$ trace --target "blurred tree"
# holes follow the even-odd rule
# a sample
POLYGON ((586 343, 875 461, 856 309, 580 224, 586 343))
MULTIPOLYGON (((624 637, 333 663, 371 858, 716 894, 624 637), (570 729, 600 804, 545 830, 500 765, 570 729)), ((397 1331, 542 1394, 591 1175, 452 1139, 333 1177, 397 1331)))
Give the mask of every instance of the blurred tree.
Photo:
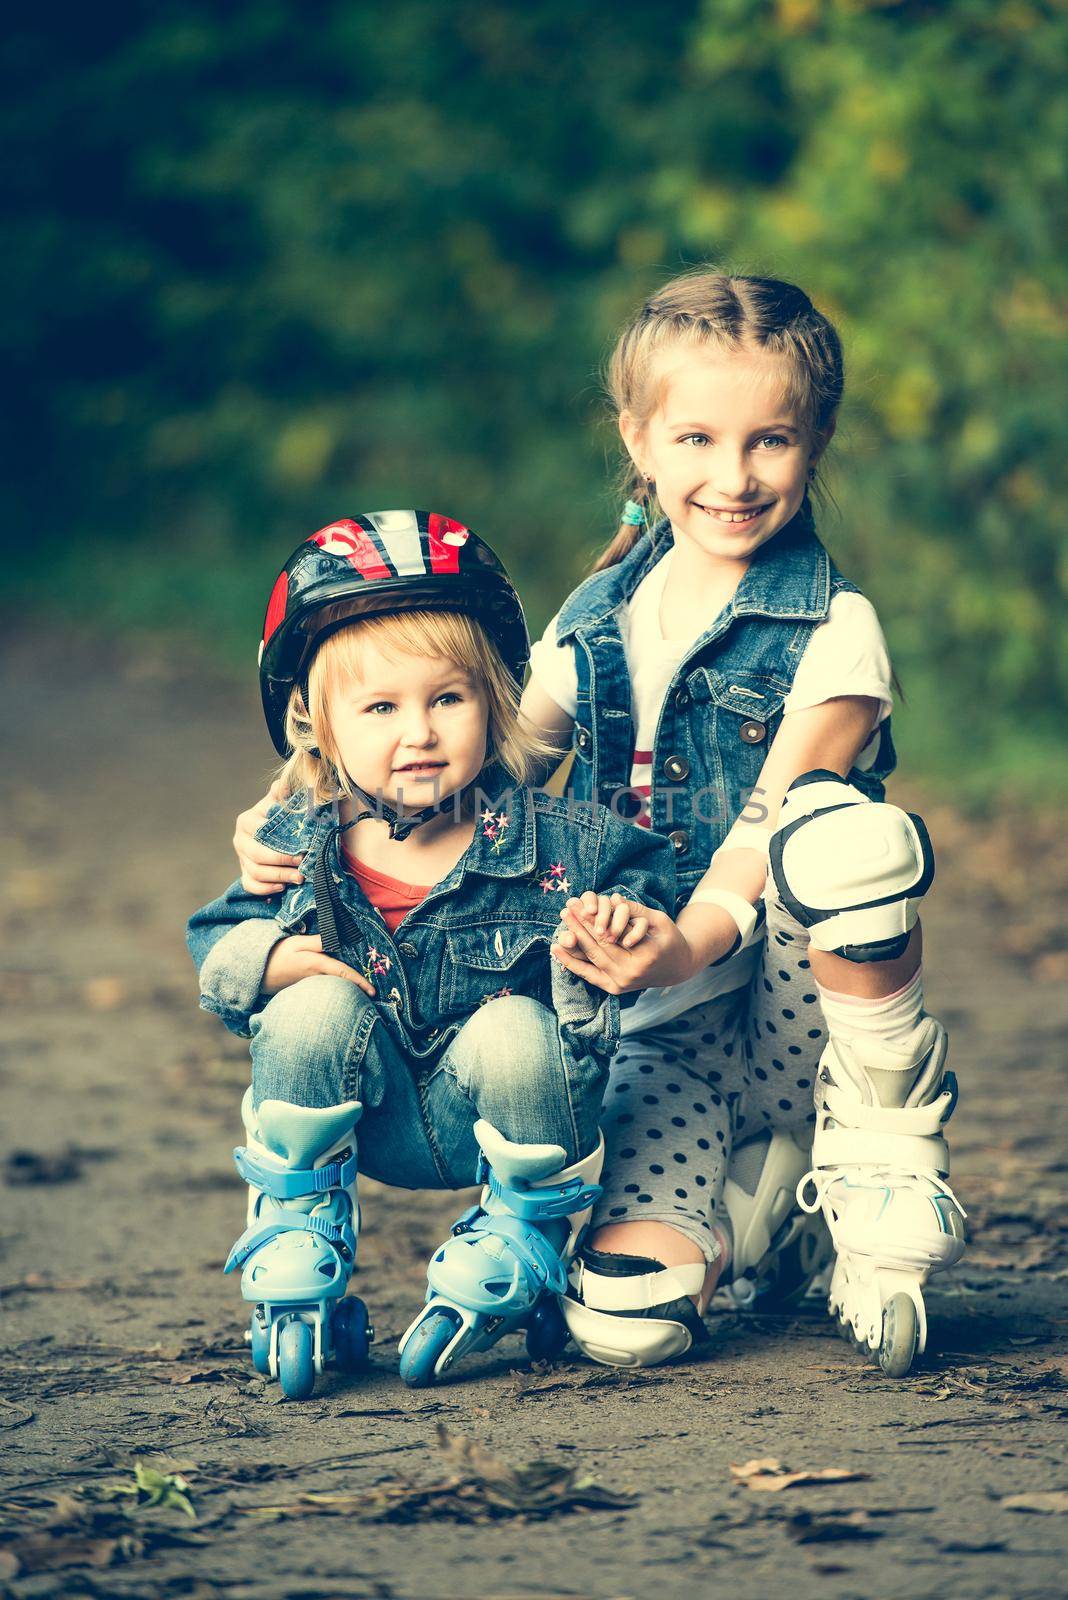
POLYGON ((180 622, 242 641, 279 554, 304 531, 355 505, 439 505, 486 531, 509 556, 539 625, 611 529, 613 436, 599 427, 598 363, 615 327, 649 288, 682 265, 708 258, 796 279, 842 324, 851 369, 828 543, 879 603, 914 705, 915 753, 929 765, 1019 750, 1053 728, 1068 699, 1062 452, 1068 281, 1064 257, 1067 15, 1040 0, 727 0, 611 9, 583 0, 451 0, 352 6, 343 0, 250 0, 223 8, 198 0, 117 1, 107 9, 12 25, 3 43, 3 186, 8 227, 0 324, 9 360, 11 462, 3 516, 11 563, 64 528, 49 554, 52 575, 117 621, 180 622), (144 553, 117 586, 110 558, 116 536, 136 539, 144 553))

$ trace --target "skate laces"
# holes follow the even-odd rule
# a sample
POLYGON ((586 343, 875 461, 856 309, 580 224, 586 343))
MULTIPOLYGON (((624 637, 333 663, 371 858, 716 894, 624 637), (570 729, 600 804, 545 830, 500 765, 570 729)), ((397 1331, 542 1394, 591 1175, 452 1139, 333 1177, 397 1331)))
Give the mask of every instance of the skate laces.
POLYGON ((887 1187, 895 1191, 923 1192, 923 1185, 928 1182, 938 1193, 931 1198, 947 1198, 964 1218, 967 1214, 948 1182, 935 1168, 897 1168, 890 1164, 880 1165, 859 1163, 851 1167, 845 1165, 811 1169, 797 1184, 796 1197, 799 1208, 808 1214, 814 1214, 821 1209, 828 1193, 835 1185, 842 1184, 853 1189, 887 1187))

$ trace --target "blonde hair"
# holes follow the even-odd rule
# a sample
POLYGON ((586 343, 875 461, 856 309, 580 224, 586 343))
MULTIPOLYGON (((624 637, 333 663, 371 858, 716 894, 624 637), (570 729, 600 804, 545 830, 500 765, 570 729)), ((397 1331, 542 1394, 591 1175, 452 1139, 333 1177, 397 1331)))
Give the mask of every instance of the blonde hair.
MULTIPOLYGON (((798 287, 776 279, 730 275, 702 268, 675 277, 649 298, 621 334, 609 358, 604 376, 605 387, 617 418, 626 410, 644 427, 658 407, 663 386, 658 358, 667 348, 716 346, 732 350, 759 349, 782 358, 786 377, 786 400, 820 451, 829 440, 844 387, 844 368, 841 344, 834 326, 798 287)), ((651 523, 655 515, 655 491, 627 456, 621 486, 624 496, 637 502, 651 523)), ((641 528, 624 521, 592 570, 600 571, 621 561, 640 537, 641 528)))
MULTIPOLYGON (((307 704, 303 685, 295 685, 290 694, 284 729, 292 752, 278 773, 287 795, 307 789, 316 805, 353 792, 351 777, 343 768, 330 725, 328 707, 338 686, 361 675, 366 643, 372 643, 387 654, 442 658, 469 674, 485 695, 488 710, 487 759, 493 758, 511 778, 523 784, 536 763, 559 753, 546 743, 519 709, 520 688, 482 624, 464 613, 444 611, 412 611, 388 615, 360 617, 328 634, 313 656, 306 678, 307 704)), ((323 609, 318 621, 324 628, 353 616, 351 604, 342 602, 323 609)))

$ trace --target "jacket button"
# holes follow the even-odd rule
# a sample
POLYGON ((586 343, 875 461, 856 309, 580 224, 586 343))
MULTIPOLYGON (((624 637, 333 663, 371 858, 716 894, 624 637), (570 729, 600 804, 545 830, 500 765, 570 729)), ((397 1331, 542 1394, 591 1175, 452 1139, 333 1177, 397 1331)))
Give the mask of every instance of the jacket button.
POLYGON ((664 771, 667 777, 674 781, 684 781, 690 774, 690 764, 684 757, 673 755, 667 758, 664 764, 664 771))
POLYGON ((430 1029, 427 1036, 428 1041, 434 1041, 439 1037, 441 1029, 435 1027, 430 1029))
POLYGON ((684 688, 677 690, 675 698, 675 705, 677 709, 681 711, 687 709, 690 703, 690 693, 684 688))
POLYGON ((400 954, 408 958, 415 958, 418 954, 418 950, 415 944, 405 941, 398 946, 400 954))
POLYGON ((668 838, 678 855, 688 850, 690 842, 690 835, 685 829, 676 829, 668 834, 668 838))
POLYGON ((742 723, 739 730, 740 736, 746 743, 755 744, 762 742, 766 737, 767 729, 764 723, 750 719, 742 723))
POLYGON ((589 754, 592 748, 593 742, 591 731, 587 728, 581 725, 576 728, 575 735, 575 746, 578 751, 583 754, 589 754))

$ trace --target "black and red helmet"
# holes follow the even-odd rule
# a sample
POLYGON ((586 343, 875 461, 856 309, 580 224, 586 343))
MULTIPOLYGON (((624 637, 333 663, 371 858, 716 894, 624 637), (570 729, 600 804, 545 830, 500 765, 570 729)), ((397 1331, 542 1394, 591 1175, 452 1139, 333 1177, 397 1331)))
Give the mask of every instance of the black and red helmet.
POLYGON ((285 718, 292 687, 304 681, 312 658, 325 635, 355 618, 416 610, 460 611, 482 623, 520 686, 531 649, 522 606, 505 569, 491 548, 473 532, 447 516, 415 510, 373 512, 335 521, 304 540, 289 557, 273 587, 267 607, 259 653, 260 682, 265 717, 276 751, 286 756, 285 718), (318 624, 324 608, 343 601, 356 602, 344 623, 318 624))

